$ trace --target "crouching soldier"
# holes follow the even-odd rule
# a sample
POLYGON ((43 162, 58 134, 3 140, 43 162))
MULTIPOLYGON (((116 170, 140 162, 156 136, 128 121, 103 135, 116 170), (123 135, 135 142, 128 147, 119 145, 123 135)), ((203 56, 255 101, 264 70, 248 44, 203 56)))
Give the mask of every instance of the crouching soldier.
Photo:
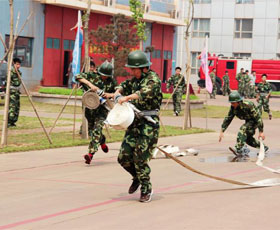
MULTIPOLYGON (((236 116, 241 120, 245 120, 245 124, 241 126, 237 136, 237 142, 235 146, 235 150, 231 149, 236 155, 241 156, 246 155, 247 149, 244 147, 245 143, 255 148, 260 148, 260 142, 254 138, 255 131, 258 127, 259 131, 259 138, 265 139, 265 136, 263 132, 263 123, 260 112, 253 102, 247 101, 243 101, 243 99, 237 91, 233 91, 229 96, 229 102, 231 103, 231 107, 228 114, 223 121, 221 130, 219 138, 220 143, 225 134, 223 134, 235 116, 236 116)), ((266 153, 268 150, 268 146, 264 146, 266 153)))
POLYGON ((262 77, 262 82, 259 83, 257 87, 257 97, 256 99, 258 103, 258 107, 261 114, 262 114, 262 106, 264 110, 264 111, 268 113, 270 121, 272 118, 272 114, 269 107, 269 99, 271 95, 272 90, 271 86, 269 82, 266 82, 267 75, 265 74, 263 74, 262 77))
POLYGON ((140 116, 141 117, 136 116, 132 124, 127 129, 123 140, 118 158, 118 162, 127 172, 131 174, 133 181, 128 191, 129 195, 135 192, 141 184, 141 191, 140 202, 150 202, 152 195, 152 185, 150 181, 150 174, 151 170, 148 163, 152 155, 152 151, 156 146, 159 134, 159 118, 158 114, 162 100, 161 81, 156 73, 152 71, 147 71, 151 64, 144 53, 138 50, 132 52, 128 55, 128 59, 126 67, 130 68, 133 76, 133 78, 123 82, 117 87, 117 91, 115 93, 115 98, 119 98, 118 103, 123 104, 121 103, 130 101, 135 107, 151 117, 156 122, 153 123, 140 116))
MULTIPOLYGON (((95 109, 91 109, 87 108, 85 110, 85 116, 88 122, 88 130, 90 138, 90 141, 88 149, 88 154, 84 155, 85 163, 89 165, 94 155, 98 150, 99 146, 101 145, 101 147, 104 152, 108 152, 108 147, 105 143, 106 139, 102 132, 102 131, 108 112, 107 108, 103 105, 99 105, 99 107, 95 109)), ((95 65, 92 61, 90 64, 90 72, 86 73, 82 73, 76 76, 76 80, 81 83, 85 91, 90 90, 99 94, 103 92, 113 93, 117 84, 116 80, 113 77, 113 68, 112 64, 107 61, 103 62, 96 73, 94 71, 95 65)))

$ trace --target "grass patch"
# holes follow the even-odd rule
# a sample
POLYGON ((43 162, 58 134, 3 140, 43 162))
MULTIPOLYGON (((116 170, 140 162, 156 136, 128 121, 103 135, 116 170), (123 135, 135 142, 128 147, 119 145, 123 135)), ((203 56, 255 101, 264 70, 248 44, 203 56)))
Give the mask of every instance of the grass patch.
MULTIPOLYGON (((191 112, 191 116, 193 117, 206 118, 206 107, 207 109, 207 114, 208 118, 223 118, 228 114, 230 107, 222 106, 218 106, 211 105, 207 106, 203 106, 203 108, 201 109, 192 109, 191 112)), ((171 110, 161 110, 162 114, 162 116, 173 116, 173 113, 175 113, 171 110)), ((272 111, 273 118, 280 118, 280 111, 272 111)), ((264 112, 263 111, 262 118, 267 119, 268 119, 268 114, 264 112)), ((179 115, 179 116, 183 116, 183 115, 182 111, 179 115)))
MULTIPOLYGON (((169 93, 163 93, 163 99, 167 99, 171 98, 171 94, 169 93)), ((190 100, 197 100, 200 98, 198 96, 194 95, 190 95, 190 100)), ((185 100, 186 99, 186 95, 185 94, 182 96, 182 100, 185 100)))
POLYGON ((270 94, 275 95, 280 95, 280 91, 274 91, 270 94))
MULTIPOLYGON (((88 145, 89 140, 81 139, 80 135, 76 135, 74 141, 72 132, 61 132, 59 133, 52 133, 51 136, 53 143, 54 144, 50 145, 44 133, 32 133, 27 135, 25 134, 10 135, 8 138, 8 146, 4 148, 0 149, 0 153, 15 152, 22 151, 39 150, 52 148, 67 147, 84 145, 88 145)), ((166 130, 165 134, 161 128, 160 133, 160 137, 173 136, 192 134, 208 132, 212 132, 211 130, 207 130, 198 128, 194 128, 186 130, 182 130, 181 128, 177 127, 165 126, 166 130)), ((107 143, 122 141, 124 135, 124 131, 116 130, 110 130, 111 139, 107 137, 107 143)), ((105 129, 104 134, 106 135, 105 129)))
MULTIPOLYGON (((49 94, 66 95, 70 95, 72 91, 72 89, 57 87, 40 87, 39 91, 37 92, 44 94, 49 94)), ((80 96, 84 95, 83 94, 83 90, 79 89, 77 91, 77 95, 80 96)), ((74 96, 74 91, 73 94, 74 96)))

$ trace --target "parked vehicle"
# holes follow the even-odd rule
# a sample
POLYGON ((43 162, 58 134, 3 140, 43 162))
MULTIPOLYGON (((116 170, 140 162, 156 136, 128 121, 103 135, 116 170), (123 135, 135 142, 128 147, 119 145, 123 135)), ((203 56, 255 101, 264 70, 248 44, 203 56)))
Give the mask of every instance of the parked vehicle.
POLYGON ((0 91, 1 95, 3 93, 5 93, 6 87, 7 71, 7 64, 8 63, 4 62, 1 64, 0 62, 0 91))
MULTIPOLYGON (((216 68, 216 73, 217 77, 216 81, 218 92, 221 91, 222 82, 222 78, 227 70, 230 78, 230 88, 233 90, 237 90, 238 86, 238 82, 235 78, 237 73, 239 72, 241 68, 244 68, 244 71, 247 70, 251 73, 252 70, 256 71, 256 85, 261 81, 261 75, 265 73, 267 76, 267 81, 271 84, 273 91, 280 91, 280 60, 253 60, 250 58, 244 58, 226 57, 222 55, 214 55, 208 57, 209 73, 211 72, 213 68, 216 68)), ((203 88, 205 87, 205 75, 200 66, 200 70, 198 74, 200 80, 198 80, 198 85, 203 88)))

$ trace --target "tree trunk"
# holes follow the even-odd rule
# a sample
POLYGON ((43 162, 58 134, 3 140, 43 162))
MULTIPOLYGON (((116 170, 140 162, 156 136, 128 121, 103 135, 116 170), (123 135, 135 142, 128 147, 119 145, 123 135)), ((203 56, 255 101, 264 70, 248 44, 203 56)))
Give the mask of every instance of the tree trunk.
POLYGON ((11 74, 11 70, 13 62, 13 53, 15 41, 13 41, 13 35, 14 25, 13 20, 14 22, 13 7, 13 0, 9 0, 10 10, 10 30, 9 45, 9 49, 10 51, 8 57, 8 61, 7 80, 6 88, 5 103, 3 119, 2 134, 1 142, 1 146, 2 148, 6 146, 7 144, 7 138, 8 128, 7 130, 8 122, 8 112, 9 108, 10 90, 11 74))

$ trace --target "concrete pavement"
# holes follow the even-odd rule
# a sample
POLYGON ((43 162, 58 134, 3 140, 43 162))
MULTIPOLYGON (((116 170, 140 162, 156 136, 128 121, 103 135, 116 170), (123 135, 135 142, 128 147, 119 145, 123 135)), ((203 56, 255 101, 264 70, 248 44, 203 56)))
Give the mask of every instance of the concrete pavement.
MULTIPOLYGON (((145 204, 138 202, 139 192, 128 196, 127 191, 132 179, 117 163, 117 159, 120 143, 109 144, 110 151, 106 154, 99 150, 94 157, 93 164, 89 166, 84 164, 82 155, 87 152, 87 146, 54 149, 6 154, 0 154, 0 229, 37 230, 58 230, 133 229, 150 229, 233 230, 249 230, 278 229, 280 223, 278 212, 280 207, 279 196, 280 187, 258 188, 250 188, 233 185, 209 179, 193 173, 174 162, 159 155, 157 159, 152 160, 150 164, 152 169, 151 177, 154 193, 152 202, 145 204)), ((235 145, 236 133, 242 122, 235 119, 227 131, 223 141, 218 144, 218 132, 162 138, 159 139, 159 144, 174 144, 183 149, 192 147, 200 151, 199 156, 188 156, 179 158, 194 168, 209 174, 245 182, 250 182, 270 178, 279 178, 278 174, 273 174, 255 165, 255 156, 247 162, 230 162, 233 157, 227 147, 235 145)), ((264 120, 265 125, 266 143, 271 147, 271 152, 265 160, 265 164, 271 167, 280 168, 280 152, 279 131, 280 119, 264 120)), ((181 126, 183 117, 163 117, 164 124, 181 126)), ((222 119, 208 119, 208 128, 219 131, 222 119)), ((192 120, 194 126, 205 128, 205 119, 197 118, 192 120)))

